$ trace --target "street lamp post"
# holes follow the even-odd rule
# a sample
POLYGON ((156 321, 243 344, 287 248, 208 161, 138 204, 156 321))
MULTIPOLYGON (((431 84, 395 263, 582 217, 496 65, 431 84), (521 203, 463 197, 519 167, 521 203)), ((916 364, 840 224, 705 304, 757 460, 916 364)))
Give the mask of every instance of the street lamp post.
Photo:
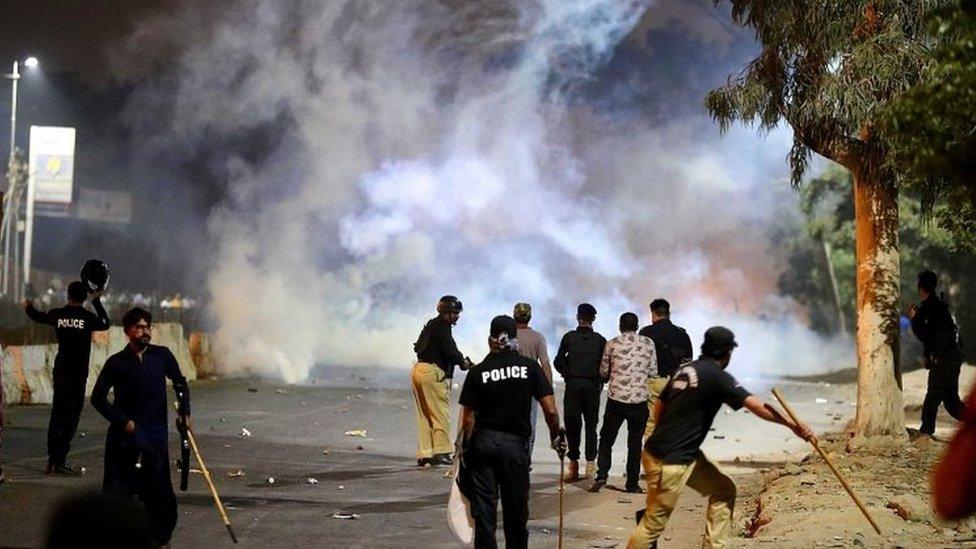
MULTIPOLYGON (((3 197, 3 219, 0 225, 0 241, 2 241, 4 255, 0 277, 0 293, 7 296, 10 292, 10 273, 19 274, 17 268, 19 260, 11 257, 11 244, 18 248, 14 254, 19 256, 19 236, 18 225, 20 205, 19 195, 23 192, 20 186, 20 172, 17 168, 16 147, 16 120, 18 100, 18 84, 21 77, 19 60, 14 60, 12 68, 12 72, 5 76, 11 80, 12 87, 11 92, 10 144, 8 164, 8 185, 7 190, 3 197)), ((32 56, 24 59, 24 67, 29 68, 34 68, 38 66, 38 60, 32 56)), ((22 292, 15 281, 13 290, 14 298, 19 300, 22 292)))

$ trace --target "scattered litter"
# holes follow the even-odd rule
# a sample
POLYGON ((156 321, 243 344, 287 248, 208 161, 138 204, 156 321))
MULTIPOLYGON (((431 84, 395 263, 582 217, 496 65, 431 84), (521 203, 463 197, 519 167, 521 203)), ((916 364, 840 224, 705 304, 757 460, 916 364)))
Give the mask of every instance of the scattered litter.
POLYGON ((308 477, 306 482, 308 483, 306 484, 317 484, 319 483, 318 479, 317 479, 313 477, 308 477))
POLYGON ((548 535, 552 535, 552 533, 549 529, 545 528, 542 528, 541 530, 544 534, 548 535))
POLYGON ((713 435, 713 439, 722 440, 724 440, 726 436, 722 435, 713 435))
POLYGON ((229 444, 223 444, 223 446, 226 450, 227 449, 231 448, 231 445, 229 444))
POLYGON ((87 437, 87 433, 85 432, 81 432, 80 435, 81 438, 85 438, 87 437))
POLYGON ((279 389, 281 388, 275 390, 277 394, 286 395, 288 394, 288 391, 284 389, 279 389))
POLYGON ((355 395, 355 398, 358 399, 362 399, 364 398, 363 395, 359 394, 355 395))
POLYGON ((329 454, 329 450, 328 449, 324 449, 322 452, 323 455, 327 455, 329 454))
POLYGON ((269 477, 267 480, 268 484, 274 484, 275 482, 275 478, 273 477, 269 477))
POLYGON ((334 519, 345 520, 354 520, 359 519, 360 515, 356 513, 341 511, 337 511, 330 516, 334 519))
POLYGON ((361 445, 358 445, 356 448, 357 451, 363 451, 364 449, 365 448, 361 445))
POLYGON ((196 468, 192 468, 188 471, 193 474, 198 474, 202 475, 203 474, 202 470, 196 468))
POLYGON ((252 435, 251 431, 250 431, 246 428, 242 427, 241 435, 246 438, 250 438, 252 435))
POLYGON ((366 438, 368 436, 366 429, 358 429, 356 430, 352 430, 344 432, 345 436, 366 438))
POLYGON ((821 398, 819 398, 819 397, 815 399, 815 403, 818 404, 826 404, 828 403, 827 399, 821 398))
POLYGON ((835 400, 835 404, 843 404, 846 402, 843 400, 835 400))
POLYGON ((244 477, 246 474, 244 470, 243 469, 239 469, 235 471, 228 472, 227 476, 230 478, 237 478, 244 477))
POLYGON ((225 422, 227 421, 226 417, 221 417, 220 420, 220 422, 225 422))
POLYGON ((253 387, 248 387, 247 391, 250 393, 257 393, 258 391, 258 389, 253 387))
POLYGON ((339 485, 338 488, 340 490, 345 490, 345 486, 343 485, 339 485))
POLYGON ((302 401, 301 404, 301 406, 305 406, 307 405, 306 402, 302 401))
POLYGON ((82 466, 80 470, 82 475, 85 475, 87 471, 87 468, 83 466, 82 466))

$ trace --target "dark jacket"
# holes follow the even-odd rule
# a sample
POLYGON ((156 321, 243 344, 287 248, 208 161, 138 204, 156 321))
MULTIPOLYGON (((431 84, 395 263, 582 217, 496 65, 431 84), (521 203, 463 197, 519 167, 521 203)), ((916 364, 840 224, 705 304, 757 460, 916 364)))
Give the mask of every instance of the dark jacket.
POLYGON ((654 341, 657 360, 658 376, 665 377, 671 377, 681 364, 691 361, 693 357, 693 350, 690 338, 683 328, 675 325, 668 319, 662 319, 656 323, 645 327, 640 330, 639 334, 650 338, 654 341))
POLYGON ((69 305, 44 312, 38 310, 29 302, 25 310, 28 317, 35 322, 52 326, 55 330, 59 345, 54 368, 60 374, 76 375, 87 379, 91 346, 91 332, 109 330, 110 322, 107 314, 99 299, 92 299, 92 305, 98 315, 92 313, 81 305, 69 305))
POLYGON ((430 320, 426 323, 413 347, 418 361, 438 365, 445 373, 445 377, 449 379, 453 377, 455 365, 465 365, 465 359, 458 349, 452 334, 452 325, 439 316, 430 320))
POLYGON ((957 336, 957 328, 946 303, 934 295, 930 295, 927 299, 922 302, 911 322, 912 331, 923 344, 925 358, 928 365, 961 361, 962 355, 957 336))
POLYGON ((157 425, 166 426, 168 409, 166 391, 166 377, 171 380, 183 414, 189 415, 190 411, 188 385, 175 357, 167 347, 150 344, 143 353, 141 360, 128 344, 125 349, 109 357, 98 377, 91 396, 91 404, 111 423, 109 434, 118 434, 130 419, 138 425, 157 425), (107 396, 110 388, 114 390, 114 401, 109 403, 107 396))
POLYGON ((590 327, 580 326, 564 335, 553 363, 553 367, 565 378, 580 378, 600 380, 600 364, 606 343, 606 339, 590 327))

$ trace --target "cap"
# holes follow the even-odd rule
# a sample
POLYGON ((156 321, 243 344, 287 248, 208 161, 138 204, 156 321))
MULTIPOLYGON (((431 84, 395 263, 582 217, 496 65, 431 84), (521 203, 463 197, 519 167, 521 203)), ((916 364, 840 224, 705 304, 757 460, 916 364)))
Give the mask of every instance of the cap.
POLYGON ((735 340, 733 332, 727 328, 722 326, 713 326, 706 330, 702 346, 703 351, 711 350, 724 352, 738 346, 735 340))
POLYGON ((595 318, 597 312, 594 306, 588 303, 581 303, 577 309, 577 316, 585 318, 595 318))
POLYGON ((511 339, 517 338, 517 330, 515 321, 513 318, 506 315, 501 315, 493 318, 490 325, 490 337, 495 338, 504 333, 511 339))
POLYGON ((514 306, 513 316, 516 318, 522 318, 526 319, 531 318, 532 311, 530 303, 520 302, 514 306))

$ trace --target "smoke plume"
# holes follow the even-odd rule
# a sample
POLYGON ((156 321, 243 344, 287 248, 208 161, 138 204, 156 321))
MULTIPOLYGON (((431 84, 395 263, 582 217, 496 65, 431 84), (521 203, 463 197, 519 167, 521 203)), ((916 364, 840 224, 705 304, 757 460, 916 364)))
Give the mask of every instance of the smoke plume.
POLYGON ((645 317, 648 300, 662 296, 671 299, 675 321, 686 326, 697 342, 707 326, 723 322, 739 334, 742 368, 752 373, 809 373, 842 365, 850 351, 823 342, 798 322, 795 307, 774 294, 781 259, 767 249, 765 229, 776 210, 791 200, 784 172, 790 135, 782 130, 763 138, 739 128, 723 138, 700 110, 701 95, 690 98, 695 108, 665 106, 651 114, 631 107, 669 82, 627 81, 642 68, 621 58, 623 50, 637 48, 655 10, 649 1, 555 0, 476 2, 457 0, 345 1, 249 0, 226 10, 191 2, 142 25, 117 55, 117 75, 139 83, 126 111, 131 128, 141 136, 145 158, 204 156, 211 172, 225 182, 220 202, 206 220, 213 252, 205 259, 218 347, 227 370, 276 377, 288 382, 305 382, 314 366, 407 367, 412 359, 411 344, 441 294, 459 295, 466 309, 456 332, 462 351, 476 359, 484 353, 488 320, 524 300, 534 304, 534 325, 548 336, 553 353, 563 330, 573 327, 576 303, 589 300, 599 310, 597 328, 610 338, 619 314, 630 309, 645 317), (796 358, 797 349, 821 358, 796 358))

